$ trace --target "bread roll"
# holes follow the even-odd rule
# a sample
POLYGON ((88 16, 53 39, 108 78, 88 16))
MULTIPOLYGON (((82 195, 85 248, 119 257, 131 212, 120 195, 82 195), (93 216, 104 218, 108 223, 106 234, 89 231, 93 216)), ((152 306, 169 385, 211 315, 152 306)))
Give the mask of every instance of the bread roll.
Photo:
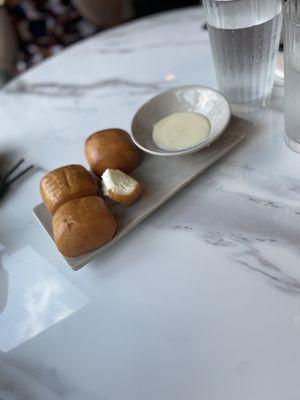
POLYGON ((59 207, 53 216, 52 223, 54 238, 58 249, 64 256, 71 257, 77 256, 96 249, 103 246, 111 240, 116 232, 117 224, 115 219, 104 200, 97 196, 89 196, 71 200, 59 207))
POLYGON ((93 134, 86 140, 85 147, 85 151, 86 157, 94 173, 99 177, 103 174, 105 170, 109 168, 114 169, 118 169, 124 172, 129 173, 135 169, 140 164, 140 153, 133 143, 128 133, 120 129, 106 129, 108 130, 99 131, 93 134))
POLYGON ((142 185, 136 180, 123 172, 119 170, 111 169, 107 169, 102 176, 102 183, 103 193, 110 198, 116 202, 124 205, 129 206, 139 199, 142 193, 142 185))
POLYGON ((98 188, 95 181, 84 167, 79 165, 70 165, 53 170, 42 178, 40 185, 40 192, 43 200, 50 213, 53 215, 58 208, 63 204, 68 201, 75 198, 84 197, 98 194, 98 188))

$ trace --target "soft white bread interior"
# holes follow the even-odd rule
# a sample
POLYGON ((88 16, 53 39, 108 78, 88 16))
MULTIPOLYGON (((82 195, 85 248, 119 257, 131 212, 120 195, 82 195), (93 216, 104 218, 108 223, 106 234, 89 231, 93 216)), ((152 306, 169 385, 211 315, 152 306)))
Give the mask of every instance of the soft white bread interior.
POLYGON ((106 169, 102 176, 102 186, 103 194, 118 203, 128 206, 132 204, 139 199, 142 193, 142 185, 136 180, 130 176, 119 170, 115 169, 106 169))

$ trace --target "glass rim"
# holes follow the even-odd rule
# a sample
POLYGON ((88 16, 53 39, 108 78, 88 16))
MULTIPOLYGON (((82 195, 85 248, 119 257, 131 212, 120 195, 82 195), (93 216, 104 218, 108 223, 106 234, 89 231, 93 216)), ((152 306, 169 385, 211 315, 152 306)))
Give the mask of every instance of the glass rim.
POLYGON ((298 23, 291 19, 290 14, 288 12, 288 7, 289 3, 290 3, 295 0, 289 0, 284 4, 283 8, 283 12, 284 20, 287 21, 292 25, 296 26, 296 27, 300 28, 300 20, 299 23, 298 23))
POLYGON ((210 1, 215 2, 221 2, 219 3, 224 2, 231 2, 246 1, 244 2, 248 1, 252 1, 250 0, 203 0, 203 3, 210 1))
POLYGON ((245 1, 251 1, 249 0, 203 0, 203 3, 205 3, 210 1, 215 2, 220 2, 218 3, 225 2, 234 2, 243 1, 247 2, 245 1))

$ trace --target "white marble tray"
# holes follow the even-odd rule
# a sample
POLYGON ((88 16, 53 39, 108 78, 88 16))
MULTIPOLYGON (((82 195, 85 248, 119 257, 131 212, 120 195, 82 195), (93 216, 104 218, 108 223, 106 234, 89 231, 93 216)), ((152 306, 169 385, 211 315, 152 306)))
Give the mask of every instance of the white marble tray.
MULTIPOLYGON (((250 132, 252 128, 252 124, 245 120, 235 117, 233 117, 228 127, 222 136, 209 147, 197 153, 189 155, 174 158, 146 155, 141 164, 134 172, 134 176, 143 183, 145 190, 141 199, 134 205, 128 208, 122 207, 111 203, 110 205, 119 222, 119 228, 117 233, 113 240, 105 246, 97 250, 78 257, 69 258, 65 257, 65 261, 73 270, 77 270, 85 265, 98 254, 114 244, 129 232, 185 186, 239 143, 246 134, 250 132)), ((35 207, 33 211, 35 216, 44 228, 54 245, 51 221, 51 217, 43 202, 35 207)))

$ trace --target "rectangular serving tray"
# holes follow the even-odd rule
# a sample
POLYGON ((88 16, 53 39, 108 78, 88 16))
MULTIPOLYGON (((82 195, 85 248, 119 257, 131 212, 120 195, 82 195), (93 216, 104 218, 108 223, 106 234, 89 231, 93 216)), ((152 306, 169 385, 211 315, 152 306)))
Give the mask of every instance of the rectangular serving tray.
MULTIPOLYGON (((127 234, 157 209, 166 202, 184 187, 232 149, 252 130, 252 125, 249 121, 233 116, 229 125, 221 137, 209 147, 197 153, 183 156, 173 157, 154 156, 146 154, 143 159, 141 164, 134 172, 134 176, 143 184, 144 192, 140 200, 130 207, 123 207, 110 202, 109 205, 114 213, 117 217, 119 227, 116 235, 113 240, 103 247, 78 257, 64 257, 66 262, 73 270, 77 270, 84 266, 97 255, 113 245, 127 234)), ((51 220, 51 216, 42 202, 33 209, 34 214, 54 244, 51 220)))

